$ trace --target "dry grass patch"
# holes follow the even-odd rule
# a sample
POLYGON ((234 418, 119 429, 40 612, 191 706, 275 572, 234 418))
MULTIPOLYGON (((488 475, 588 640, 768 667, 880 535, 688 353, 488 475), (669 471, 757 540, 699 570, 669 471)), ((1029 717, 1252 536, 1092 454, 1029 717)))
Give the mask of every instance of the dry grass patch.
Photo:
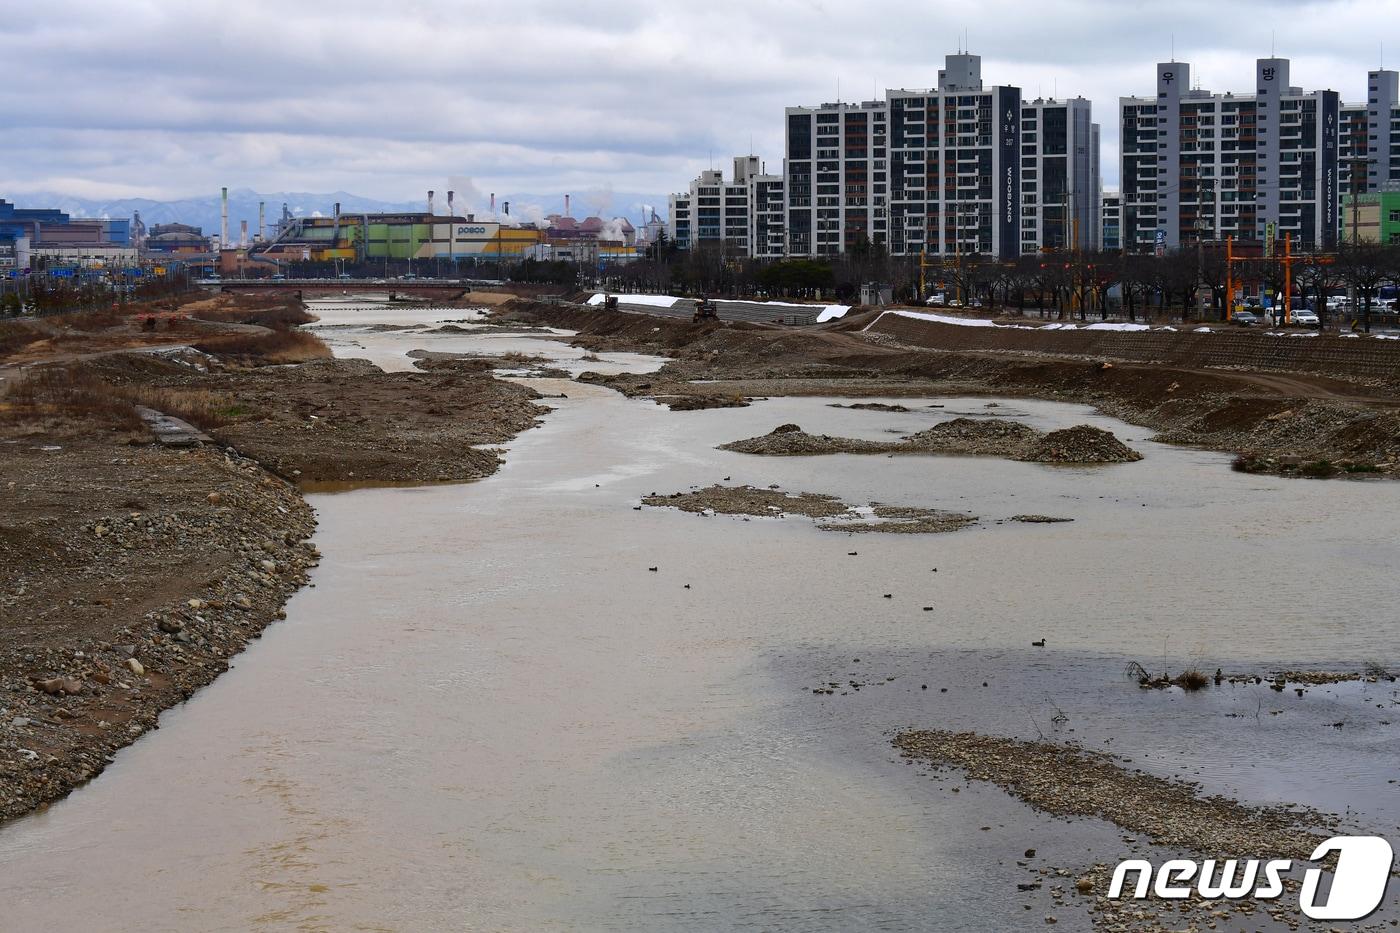
POLYGON ((12 420, 26 420, 58 415, 96 420, 120 429, 139 430, 143 425, 133 402, 96 375, 73 366, 48 366, 29 373, 7 385, 5 392, 5 413, 12 420))
POLYGON ((266 333, 217 335, 204 338, 193 344, 196 349, 218 357, 225 361, 247 366, 278 365, 304 362, 315 359, 330 358, 332 354, 328 346, 313 334, 303 331, 276 330, 266 333))

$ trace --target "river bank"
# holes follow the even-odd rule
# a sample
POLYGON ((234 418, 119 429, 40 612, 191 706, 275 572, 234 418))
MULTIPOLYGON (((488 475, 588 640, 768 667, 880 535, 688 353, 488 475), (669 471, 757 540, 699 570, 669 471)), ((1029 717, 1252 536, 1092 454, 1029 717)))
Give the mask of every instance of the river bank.
POLYGON ((156 726, 159 715, 212 681, 250 641, 285 614, 283 606, 316 564, 315 515, 299 490, 304 485, 465 481, 489 475, 501 466, 497 445, 532 426, 541 412, 535 391, 479 373, 386 373, 363 361, 333 359, 319 340, 284 328, 312 318, 282 304, 225 298, 143 311, 167 316, 151 330, 119 316, 44 329, 44 338, 19 344, 0 401, 0 644, 0 820, 11 819, 52 801, 102 772, 117 750, 156 726), (158 444, 137 406, 185 418, 210 439, 188 449, 158 444), (183 316, 206 313, 214 324, 183 316), (150 354, 150 345, 177 347, 150 354))
POLYGON ((1021 350, 940 349, 934 334, 922 346, 909 343, 912 320, 898 334, 853 330, 858 320, 820 331, 766 328, 740 322, 700 323, 515 300, 497 308, 503 320, 542 323, 577 329, 579 346, 662 353, 673 360, 654 375, 592 375, 585 378, 629 395, 669 402, 678 397, 727 399, 798 395, 884 396, 892 398, 946 394, 1033 398, 1089 404, 1120 420, 1154 429, 1165 442, 1232 452, 1241 471, 1306 476, 1393 474, 1400 470, 1400 407, 1393 389, 1370 380, 1349 381, 1309 372, 1246 371, 1235 368, 1169 366, 1021 350))

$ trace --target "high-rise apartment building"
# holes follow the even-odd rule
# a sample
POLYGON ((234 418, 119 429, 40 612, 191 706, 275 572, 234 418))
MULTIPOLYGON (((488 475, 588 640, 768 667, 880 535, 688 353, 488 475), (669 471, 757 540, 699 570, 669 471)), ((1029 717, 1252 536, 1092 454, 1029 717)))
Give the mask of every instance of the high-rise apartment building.
POLYGON ((1100 248, 1106 251, 1116 251, 1122 248, 1121 230, 1122 214, 1122 205, 1121 196, 1116 192, 1106 192, 1102 195, 1101 206, 1101 225, 1100 248))
MULTIPOLYGON (((1400 74, 1392 70, 1379 69, 1368 72, 1366 103, 1341 104, 1341 119, 1339 169, 1340 187, 1342 195, 1379 191, 1389 183, 1400 181, 1400 74)), ((1343 217, 1344 228, 1348 221, 1343 217)))
MULTIPOLYGON (((756 155, 734 157, 732 178, 726 182, 720 170, 705 170, 692 182, 687 191, 669 195, 669 205, 672 234, 678 246, 684 250, 705 245, 718 246, 730 255, 749 256, 754 213, 753 200, 760 192, 771 202, 773 176, 763 175, 761 162, 756 155)), ((766 224, 763 230, 765 249, 769 241, 769 230, 766 224)))
POLYGON ((1124 247, 1131 251, 1163 251, 1206 240, 1257 240, 1289 234, 1299 248, 1328 247, 1336 242, 1341 179, 1339 175, 1339 96, 1332 90, 1306 92, 1291 85, 1288 59, 1258 59, 1253 93, 1217 94, 1190 87, 1190 64, 1182 62, 1158 63, 1156 96, 1120 98, 1122 229, 1124 247))
POLYGON ((888 89, 885 99, 786 108, 784 174, 765 175, 755 156, 736 158, 734 177, 727 184, 717 170, 706 171, 684 192, 671 196, 671 227, 681 248, 712 242, 757 258, 832 256, 875 243, 898 255, 980 254, 1010 258, 1044 249, 1097 249, 1101 235, 1099 181, 1099 130, 1087 99, 1023 101, 1019 87, 983 87, 980 56, 962 53, 947 56, 935 90, 888 89), (742 214, 747 229, 740 234, 737 221, 742 214))
POLYGON ((847 252, 863 241, 883 245, 896 255, 977 253, 1009 258, 1044 248, 1092 248, 1097 244, 1098 152, 1090 102, 1084 99, 1023 101, 1019 87, 983 85, 980 56, 961 53, 947 56, 935 90, 890 89, 884 100, 786 108, 786 231, 788 255, 819 256, 847 252))

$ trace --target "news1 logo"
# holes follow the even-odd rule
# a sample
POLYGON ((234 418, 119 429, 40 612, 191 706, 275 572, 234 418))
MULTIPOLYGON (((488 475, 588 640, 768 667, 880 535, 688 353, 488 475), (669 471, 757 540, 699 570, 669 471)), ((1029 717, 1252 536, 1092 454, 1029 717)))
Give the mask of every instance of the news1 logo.
MULTIPOLYGON (((1293 867, 1292 860, 1225 859, 1221 864, 1214 860, 1170 859, 1155 868, 1147 860, 1135 859, 1122 861, 1114 870, 1108 897, 1114 900, 1123 897, 1129 873, 1137 873, 1130 897, 1143 900, 1150 893, 1165 900, 1186 899, 1194 892, 1206 900, 1252 898, 1258 900, 1274 900, 1284 893, 1282 875, 1293 867)), ((1375 912, 1384 897, 1393 861, 1393 849, 1385 838, 1373 836, 1341 836, 1329 838, 1317 846, 1308 861, 1316 862, 1336 852, 1338 861, 1325 897, 1318 894, 1323 871, 1320 867, 1308 867, 1302 882, 1298 905, 1305 916, 1315 920, 1360 920, 1375 912)))

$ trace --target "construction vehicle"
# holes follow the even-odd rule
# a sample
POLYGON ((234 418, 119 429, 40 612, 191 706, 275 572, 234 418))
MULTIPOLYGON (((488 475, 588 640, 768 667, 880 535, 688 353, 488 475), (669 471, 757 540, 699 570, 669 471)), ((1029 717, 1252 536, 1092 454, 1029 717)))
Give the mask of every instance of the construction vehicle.
POLYGON ((618 296, 605 294, 604 301, 604 309, 608 311, 614 311, 618 310, 618 296))
POLYGON ((702 295, 697 301, 694 313, 692 319, 692 323, 699 323, 705 321, 717 321, 718 317, 717 308, 715 302, 702 295))

